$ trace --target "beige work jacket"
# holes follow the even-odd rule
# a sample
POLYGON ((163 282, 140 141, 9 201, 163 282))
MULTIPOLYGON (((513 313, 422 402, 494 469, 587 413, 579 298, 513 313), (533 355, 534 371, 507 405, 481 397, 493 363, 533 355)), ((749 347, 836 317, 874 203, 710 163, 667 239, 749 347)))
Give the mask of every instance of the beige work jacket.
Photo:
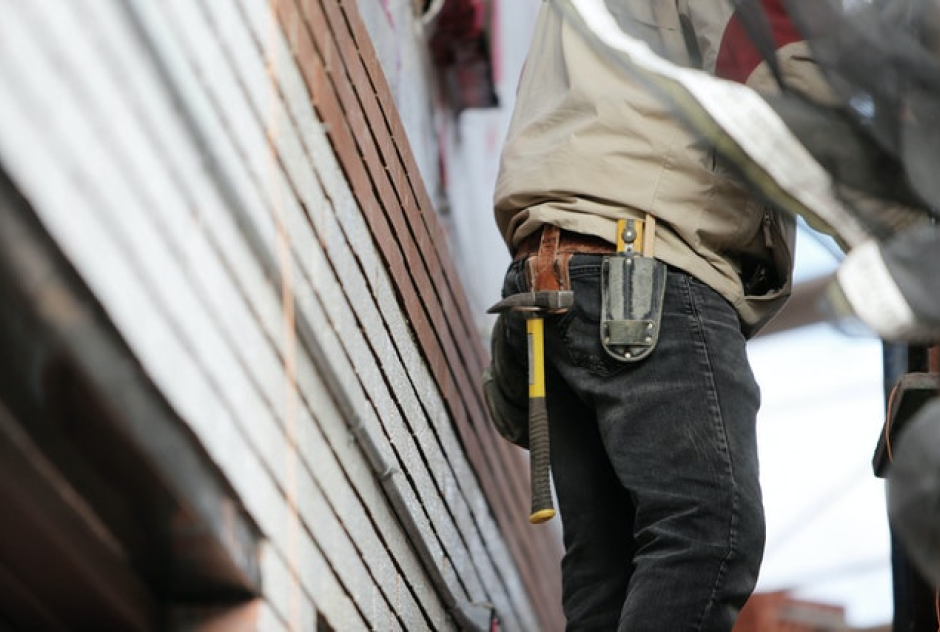
MULTIPOLYGON (((509 248, 547 223, 616 242, 616 220, 623 218, 642 218, 645 212, 657 216, 655 257, 690 273, 722 294, 739 312, 744 333, 750 337, 782 307, 791 290, 791 274, 795 229, 793 220, 763 206, 717 163, 712 150, 677 122, 669 106, 621 70, 609 64, 546 1, 538 17, 500 164, 494 199, 497 224, 509 248), (763 261, 778 279, 775 287, 758 296, 746 295, 742 278, 743 261, 763 261)), ((616 16, 634 33, 640 35, 658 52, 677 63, 714 72, 720 41, 731 14, 729 3, 719 0, 618 0, 607 4, 626 7, 630 15, 616 16), (689 35, 694 36, 694 56, 686 42, 689 35), (687 22, 685 37, 679 20, 687 22)), ((795 42, 777 52, 786 76, 796 83, 804 82, 805 46, 795 42)), ((765 67, 760 66, 747 78, 747 84, 764 88, 774 85, 765 67)))

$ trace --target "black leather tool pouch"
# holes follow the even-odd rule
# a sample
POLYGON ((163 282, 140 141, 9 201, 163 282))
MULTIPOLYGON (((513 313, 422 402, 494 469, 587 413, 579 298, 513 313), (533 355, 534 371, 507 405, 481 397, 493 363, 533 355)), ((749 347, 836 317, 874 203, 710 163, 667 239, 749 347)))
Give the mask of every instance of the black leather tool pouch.
POLYGON ((600 336, 603 347, 610 356, 623 362, 636 362, 646 357, 655 349, 660 331, 667 270, 665 264, 653 258, 634 255, 619 254, 605 257, 602 266, 602 307, 600 325, 600 336))

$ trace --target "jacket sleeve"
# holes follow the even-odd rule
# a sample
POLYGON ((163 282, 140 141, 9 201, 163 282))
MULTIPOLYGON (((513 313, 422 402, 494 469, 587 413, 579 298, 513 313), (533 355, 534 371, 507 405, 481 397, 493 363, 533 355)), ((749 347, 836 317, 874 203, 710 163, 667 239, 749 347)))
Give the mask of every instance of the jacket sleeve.
MULTIPOLYGON (((679 13, 684 25, 691 30, 701 55, 703 69, 716 76, 745 84, 763 94, 773 94, 780 91, 769 65, 766 61, 731 4, 728 0, 678 0, 679 13)), ((760 4, 769 24, 772 44, 784 83, 817 103, 834 104, 835 96, 825 80, 820 69, 813 59, 808 45, 803 39, 786 11, 783 0, 761 0, 760 4)))

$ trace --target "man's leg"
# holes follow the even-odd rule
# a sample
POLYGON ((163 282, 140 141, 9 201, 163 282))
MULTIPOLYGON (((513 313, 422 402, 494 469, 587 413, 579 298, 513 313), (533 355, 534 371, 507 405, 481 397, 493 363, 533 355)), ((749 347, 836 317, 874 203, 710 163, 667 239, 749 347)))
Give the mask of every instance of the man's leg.
POLYGON ((620 483, 608 460, 595 423, 593 411, 583 405, 575 394, 549 369, 548 396, 551 434, 553 478, 563 527, 565 554, 562 564, 563 595, 562 602, 569 630, 613 630, 617 627, 632 571, 633 545, 632 533, 633 508, 629 495, 620 483))
POLYGON ((683 274, 671 274, 670 299, 657 356, 627 395, 650 403, 646 408, 628 407, 636 422, 632 424, 613 409, 601 423, 605 443, 621 480, 633 490, 638 509, 636 566, 621 619, 621 630, 692 630, 727 632, 756 583, 765 535, 758 471, 755 424, 760 395, 749 366, 736 314, 728 303, 707 286, 683 274), (651 448, 639 454, 634 445, 638 442, 651 448))
MULTIPOLYGON (((633 511, 629 495, 620 483, 609 462, 598 432, 593 409, 585 406, 553 367, 568 360, 568 354, 559 338, 559 322, 567 320, 568 316, 551 316, 546 321, 546 396, 550 425, 552 474, 563 528, 566 553, 562 562, 563 604, 569 630, 611 630, 617 627, 632 569, 632 527, 633 511)), ((516 315, 506 320, 506 341, 519 363, 526 363, 526 334, 523 316, 516 315)), ((524 266, 516 262, 508 271, 503 291, 507 295, 527 290, 524 266)), ((588 261, 599 262, 599 257, 588 257, 588 261)), ((590 335, 596 338, 596 326, 590 335)))
MULTIPOLYGON (((621 617, 622 630, 730 630, 737 612, 754 587, 763 549, 764 529, 756 453, 755 420, 760 396, 747 361, 736 313, 727 302, 706 286, 680 272, 670 270, 662 331, 657 351, 644 361, 622 366, 601 351, 596 326, 597 277, 589 265, 573 265, 571 270, 577 309, 557 321, 547 344, 557 369, 587 413, 572 407, 571 417, 598 417, 596 429, 625 495, 609 485, 588 490, 577 482, 579 477, 603 479, 596 463, 604 460, 589 456, 595 448, 574 450, 575 426, 568 429, 566 452, 552 451, 567 542, 586 542, 604 510, 611 518, 609 529, 632 529, 622 513, 635 511, 631 536, 635 537, 634 567, 614 575, 604 562, 618 561, 620 552, 598 563, 598 574, 630 579, 621 617), (570 505, 595 508, 588 529, 564 512, 570 505)), ((592 556, 566 557, 565 574, 579 584, 598 579, 582 567, 592 556)), ((602 531, 605 541, 618 541, 616 536, 602 531)), ((560 422, 555 413, 552 429, 560 422)))

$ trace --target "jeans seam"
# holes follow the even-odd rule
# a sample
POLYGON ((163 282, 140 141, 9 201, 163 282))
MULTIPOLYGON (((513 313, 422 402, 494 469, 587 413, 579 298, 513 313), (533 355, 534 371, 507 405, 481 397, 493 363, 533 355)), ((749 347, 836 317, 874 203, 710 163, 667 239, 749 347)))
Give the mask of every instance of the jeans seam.
POLYGON ((718 396, 718 391, 714 377, 714 370, 708 348, 708 342, 693 288, 688 278, 685 277, 683 286, 687 294, 693 333, 696 338, 696 345, 699 349, 704 360, 705 371, 708 381, 708 388, 711 395, 709 406, 712 410, 713 421, 717 421, 722 450, 726 458, 726 465, 732 488, 731 501, 731 515, 728 533, 728 549, 720 563, 706 608, 702 612, 697 628, 702 631, 705 620, 710 612, 714 609, 720 587, 727 573, 727 567, 734 554, 736 542, 736 524, 738 520, 738 493, 735 483, 735 474, 725 425, 718 396))

